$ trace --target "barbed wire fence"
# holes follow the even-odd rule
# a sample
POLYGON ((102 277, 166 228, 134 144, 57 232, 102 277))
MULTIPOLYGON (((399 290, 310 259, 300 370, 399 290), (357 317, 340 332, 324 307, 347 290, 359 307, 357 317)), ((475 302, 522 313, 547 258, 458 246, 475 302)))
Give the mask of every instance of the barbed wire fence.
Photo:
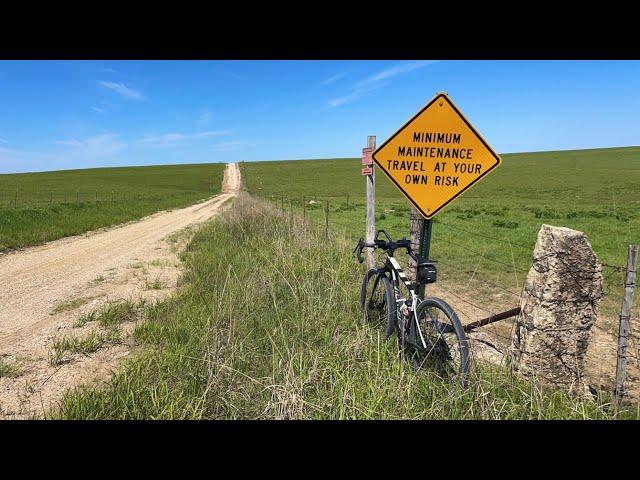
MULTIPOLYGON (((438 262, 438 282, 427 287, 427 294, 443 297, 453 305, 463 324, 469 324, 482 318, 495 316, 520 305, 524 286, 531 264, 536 235, 527 244, 473 230, 440 218, 435 225, 431 257, 438 262), (484 240, 480 247, 473 240, 479 238, 484 240), (526 256, 528 265, 522 264, 526 256)), ((589 360, 587 369, 598 370, 589 372, 601 385, 612 393, 615 386, 619 317, 627 267, 607 262, 600 262, 603 281, 603 296, 600 302, 597 319, 589 344, 589 360)), ((332 235, 331 212, 339 213, 343 210, 363 207, 348 196, 296 195, 281 193, 267 197, 285 215, 301 215, 303 224, 311 221, 310 214, 313 210, 322 210, 325 216, 316 214, 315 219, 323 224, 317 234, 328 238, 332 235)), ((627 367, 625 396, 640 400, 640 309, 636 300, 631 317, 626 355, 627 367)), ((472 330, 470 337, 476 341, 489 344, 505 357, 513 340, 516 316, 472 330)), ((573 270, 566 265, 576 291, 587 293, 577 270, 573 270)), ((571 252, 555 252, 562 263, 563 255, 571 252)))
POLYGON ((36 209, 54 206, 71 205, 91 205, 106 206, 136 202, 151 202, 160 200, 168 197, 202 197, 202 193, 198 193, 186 191, 178 193, 165 194, 160 192, 137 192, 117 190, 102 190, 96 189, 92 190, 79 189, 72 191, 42 191, 0 190, 0 210, 13 210, 36 209))
MULTIPOLYGON (((534 245, 527 245, 463 228, 441 220, 437 225, 439 230, 454 231, 461 235, 453 240, 448 238, 432 247, 433 256, 443 268, 436 287, 451 299, 464 324, 476 320, 478 315, 493 316, 510 307, 517 307, 521 301, 522 289, 528 272, 518 268, 515 261, 509 262, 514 249, 520 249, 532 259, 534 245), (469 246, 464 239, 479 237, 488 242, 483 252, 469 246), (508 283, 490 272, 500 268, 514 276, 508 283), (459 255, 455 255, 457 249, 464 248, 469 258, 461 261, 459 255), (482 292, 481 299, 470 298, 470 292, 479 291, 481 286, 482 292), (461 281, 461 273, 467 273, 467 279, 461 281), (486 268, 491 263, 497 268, 486 268), (455 270, 458 275, 450 275, 455 270)), ((618 350, 618 337, 619 317, 625 286, 626 266, 600 262, 603 282, 603 294, 598 311, 598 319, 589 344, 590 374, 604 387, 612 393, 616 380, 616 358, 618 350)), ((625 394, 636 399, 640 399, 640 309, 636 302, 630 319, 626 353, 627 365, 625 394)), ((512 341, 515 317, 482 328, 482 332, 488 334, 498 341, 493 346, 504 354, 512 341)), ((562 239, 557 239, 567 250, 553 252, 566 269, 576 291, 587 297, 588 293, 579 269, 571 268, 564 256, 571 255, 570 248, 562 239)))

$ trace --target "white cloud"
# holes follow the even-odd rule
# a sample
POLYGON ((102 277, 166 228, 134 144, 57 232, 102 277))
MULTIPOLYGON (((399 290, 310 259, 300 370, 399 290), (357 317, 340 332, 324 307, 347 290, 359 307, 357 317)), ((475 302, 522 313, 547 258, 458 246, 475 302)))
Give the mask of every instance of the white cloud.
POLYGON ((338 97, 330 100, 327 105, 327 108, 333 108, 350 102, 360 97, 365 92, 361 90, 356 90, 352 92, 352 93, 342 97, 338 97))
POLYGON ((202 132, 194 134, 194 137, 198 138, 199 137, 205 137, 222 135, 226 135, 231 133, 231 131, 229 130, 220 130, 218 131, 210 131, 202 132))
POLYGON ((359 82, 354 86, 361 87, 384 80, 387 80, 396 76, 401 75, 438 62, 435 60, 425 60, 423 61, 418 61, 400 64, 390 68, 383 70, 372 75, 359 82))
POLYGON ((185 140, 197 139, 216 136, 227 135, 232 132, 229 130, 216 130, 214 131, 207 131, 192 133, 167 133, 160 135, 145 135, 141 140, 140 138, 139 143, 145 143, 160 147, 167 147, 174 146, 185 140))
POLYGON ((23 152, 16 150, 3 147, 0 147, 0 155, 4 158, 8 158, 6 157, 13 156, 21 155, 25 152, 23 152))
POLYGON ((103 72, 110 73, 116 73, 118 72, 114 69, 110 68, 105 68, 104 67, 103 72))
POLYGON ((138 91, 126 86, 122 83, 111 82, 105 81, 99 81, 98 84, 103 87, 113 91, 126 98, 134 100, 144 100, 145 98, 142 93, 138 91))
POLYGON ((126 148, 127 144, 118 140, 118 135, 108 133, 89 137, 82 140, 74 139, 54 142, 57 144, 75 148, 73 152, 87 158, 104 157, 118 152, 126 148))
POLYGON ((367 77, 351 86, 351 92, 346 95, 329 100, 323 109, 334 108, 351 102, 361 97, 368 92, 380 88, 389 84, 392 78, 427 66, 437 62, 434 60, 425 60, 399 64, 376 73, 367 77))
POLYGON ((98 113, 103 113, 105 110, 101 108, 93 106, 90 108, 98 113))
POLYGON ((62 140, 55 143, 64 147, 56 151, 35 151, 19 150, 0 147, 0 172, 7 173, 33 171, 44 171, 74 168, 85 168, 103 165, 108 162, 111 155, 119 152, 126 148, 127 144, 118 140, 118 135, 112 134, 102 134, 80 139, 62 140))
POLYGON ((344 96, 331 99, 327 104, 324 109, 333 108, 349 103, 356 100, 361 97, 365 94, 372 91, 383 87, 389 84, 385 82, 364 87, 354 88, 351 93, 344 96))
POLYGON ((211 151, 229 151, 252 146, 256 144, 253 142, 238 140, 235 141, 221 142, 214 145, 211 151))
POLYGON ((0 173, 14 173, 32 171, 37 171, 52 170, 51 165, 64 165, 63 162, 68 160, 68 155, 63 158, 59 158, 49 153, 12 149, 0 147, 0 173))
POLYGON ((31 153, 8 148, 0 147, 0 172, 5 173, 10 173, 22 170, 22 165, 26 164, 31 153))
POLYGON ((77 140, 67 140, 63 141, 57 141, 54 143, 61 145, 69 146, 80 147, 84 145, 83 142, 81 142, 77 140))
POLYGON ((328 78, 321 82, 323 86, 324 85, 328 85, 340 79, 345 77, 347 74, 347 72, 343 72, 334 75, 328 78))
POLYGON ((209 111, 205 111, 199 116, 200 121, 205 122, 205 123, 210 121, 212 117, 212 115, 209 111))
POLYGON ((242 76, 231 70, 219 68, 215 70, 217 71, 217 72, 232 78, 236 80, 244 80, 245 78, 246 77, 242 76))

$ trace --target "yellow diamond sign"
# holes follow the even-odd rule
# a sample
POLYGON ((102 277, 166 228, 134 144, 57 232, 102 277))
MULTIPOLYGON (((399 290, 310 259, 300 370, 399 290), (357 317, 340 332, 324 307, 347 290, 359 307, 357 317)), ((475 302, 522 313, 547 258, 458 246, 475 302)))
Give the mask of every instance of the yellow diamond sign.
POLYGON ((430 219, 447 205, 477 182, 501 163, 501 159, 480 135, 445 93, 439 93, 423 108, 397 131, 372 154, 375 163, 383 171, 425 218, 430 219))

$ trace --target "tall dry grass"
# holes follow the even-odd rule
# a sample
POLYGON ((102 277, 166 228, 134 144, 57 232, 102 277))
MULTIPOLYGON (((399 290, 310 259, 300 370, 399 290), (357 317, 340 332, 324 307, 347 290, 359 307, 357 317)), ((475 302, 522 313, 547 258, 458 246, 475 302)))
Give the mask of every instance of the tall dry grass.
POLYGON ((380 332, 362 323, 357 304, 362 269, 350 254, 353 246, 342 238, 323 239, 323 230, 243 194, 217 219, 200 230, 182 255, 186 270, 178 293, 168 301, 147 308, 146 321, 135 330, 135 340, 144 347, 141 354, 126 364, 104 388, 83 388, 68 393, 52 416, 64 418, 115 418, 338 419, 565 419, 612 418, 608 404, 543 392, 530 383, 514 378, 505 369, 475 366, 470 387, 464 391, 430 371, 414 372, 407 363, 399 359, 394 340, 384 342, 380 332))

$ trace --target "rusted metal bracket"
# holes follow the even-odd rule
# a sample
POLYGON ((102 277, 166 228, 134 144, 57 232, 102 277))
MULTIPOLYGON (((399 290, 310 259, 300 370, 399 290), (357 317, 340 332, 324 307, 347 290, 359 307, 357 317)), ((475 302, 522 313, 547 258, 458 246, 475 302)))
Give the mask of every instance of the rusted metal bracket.
POLYGON ((507 311, 491 316, 463 326, 463 330, 466 332, 469 332, 479 327, 487 325, 498 321, 516 316, 521 312, 520 306, 507 311))

